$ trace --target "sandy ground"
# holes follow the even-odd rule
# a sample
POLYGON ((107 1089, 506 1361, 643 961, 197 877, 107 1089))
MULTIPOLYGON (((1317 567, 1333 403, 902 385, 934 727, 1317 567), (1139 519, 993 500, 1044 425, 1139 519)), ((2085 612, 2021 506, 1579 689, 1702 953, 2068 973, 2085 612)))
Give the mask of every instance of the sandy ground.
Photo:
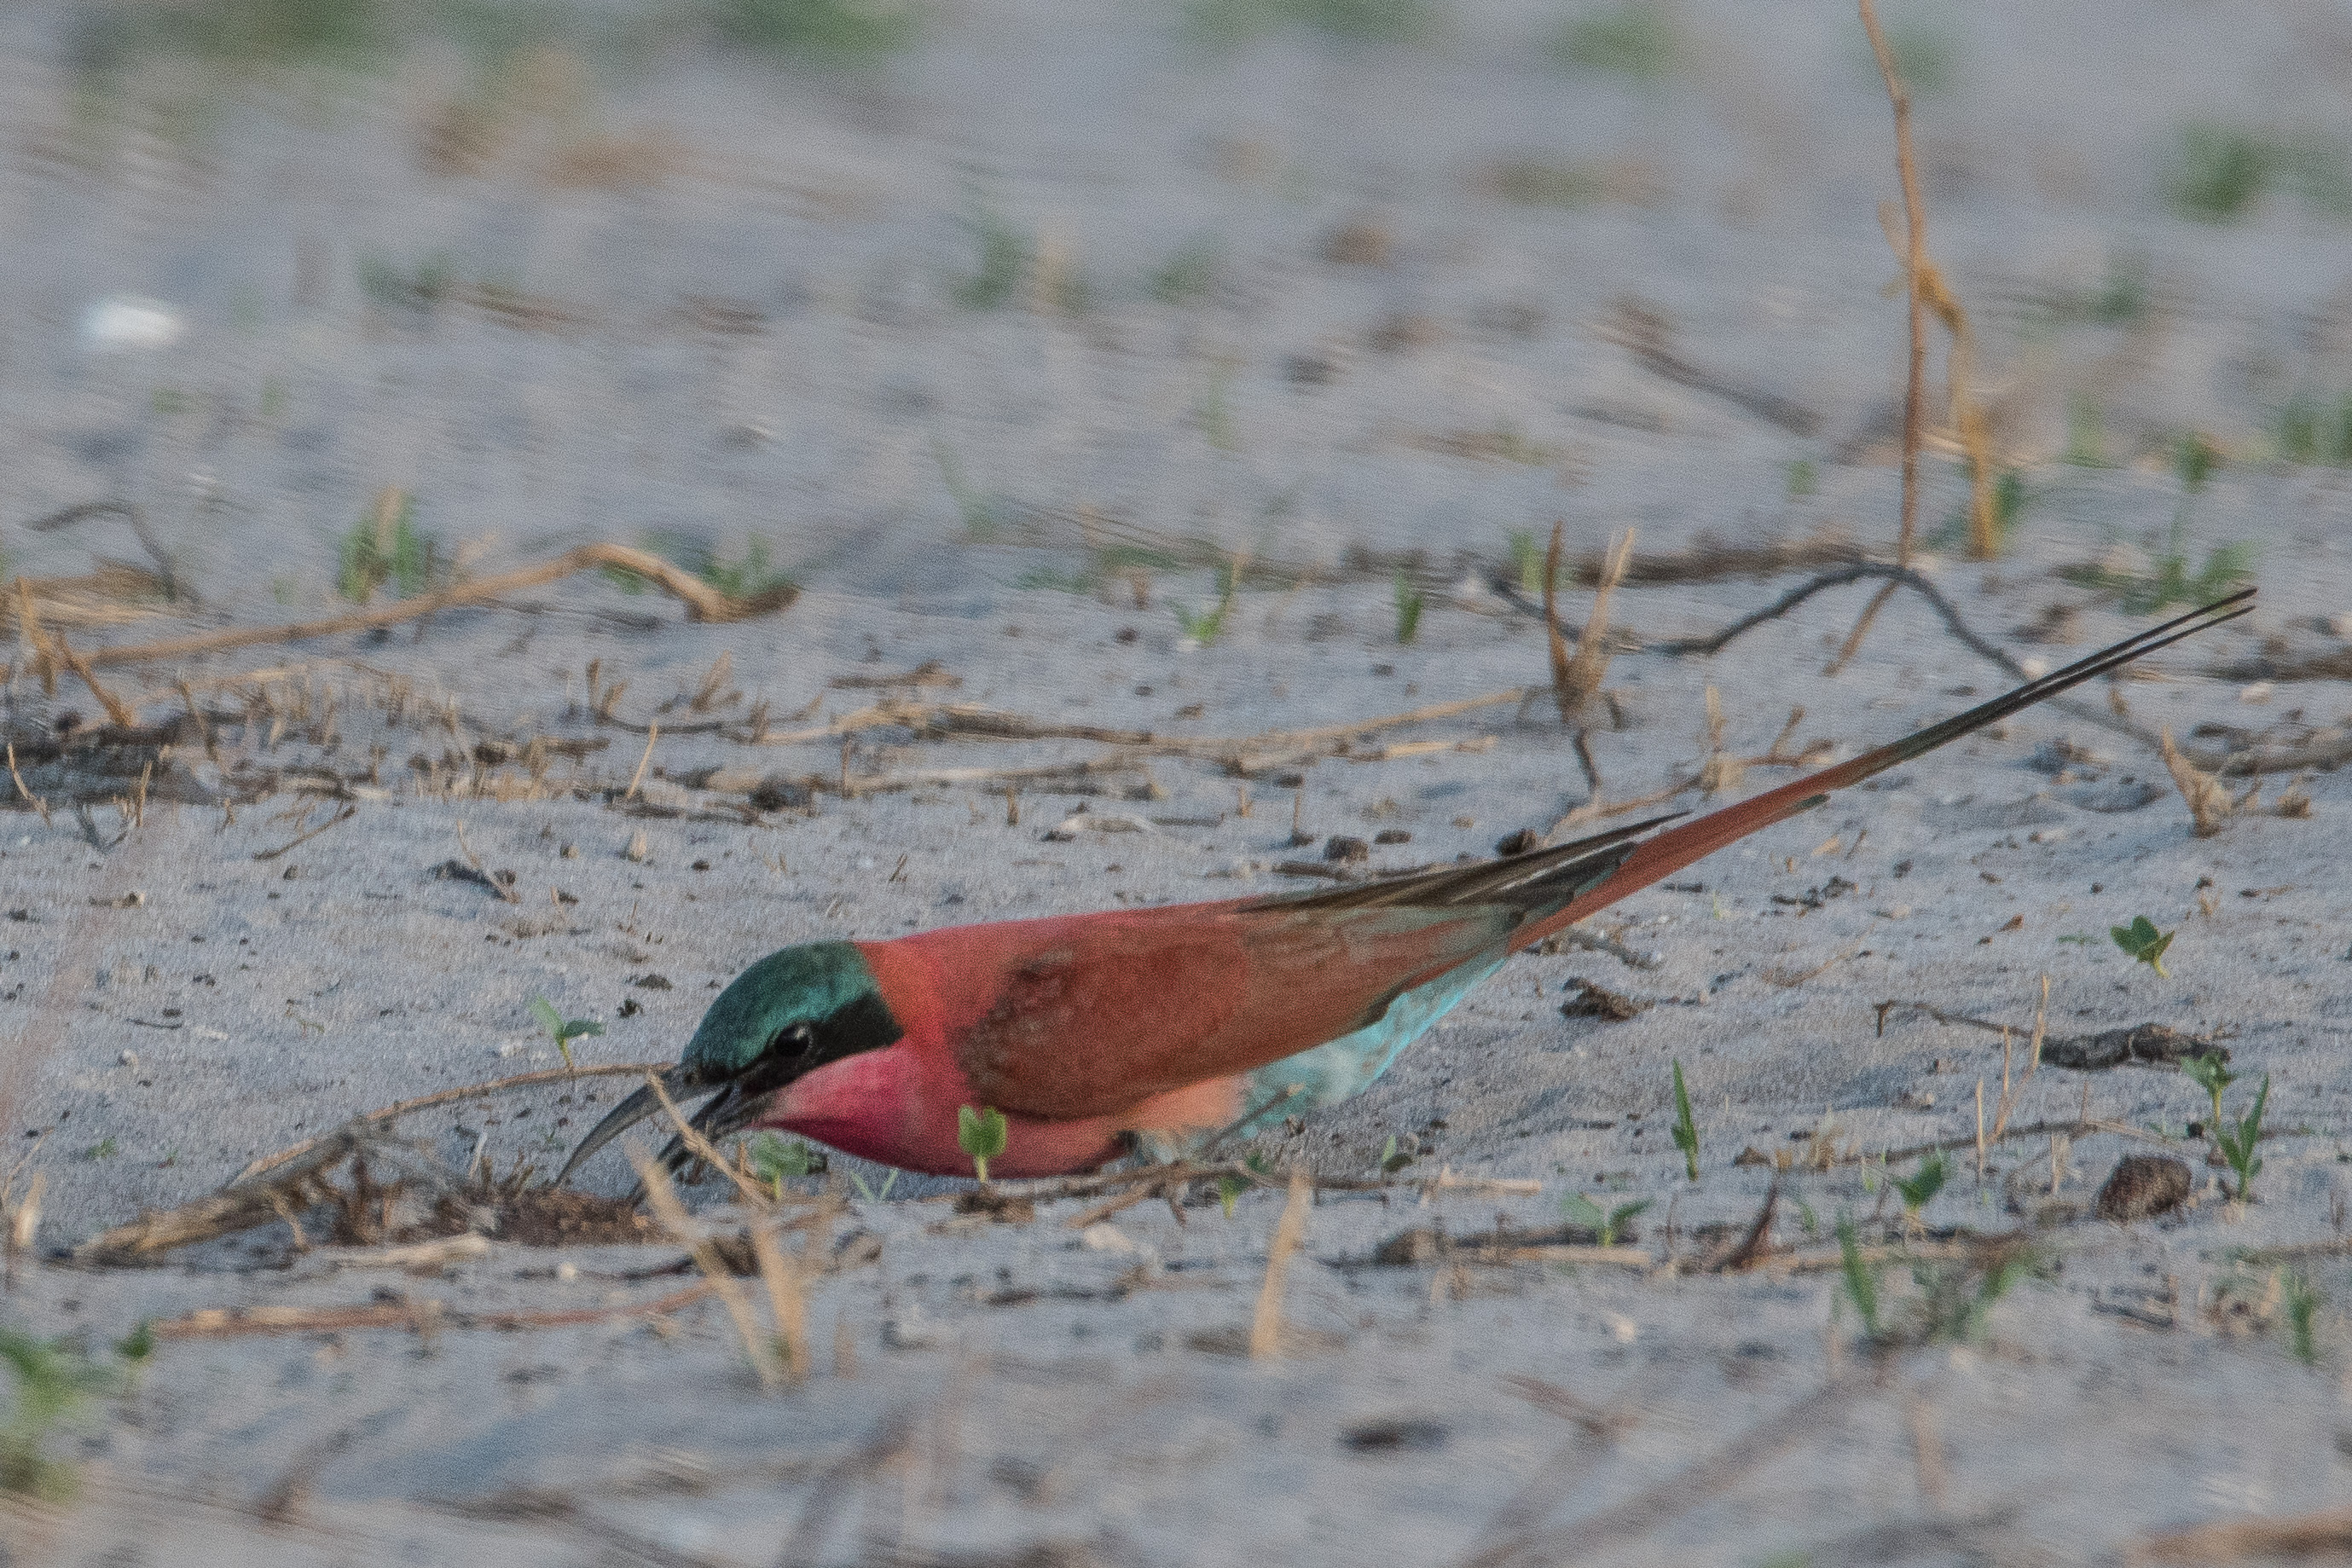
MULTIPOLYGON (((1374 852, 1387 867, 1486 853, 1591 788, 1548 699, 1504 703, 1360 743, 1348 758, 1162 756, 1077 790, 930 772, 1097 755, 1087 739, 768 744, 894 693, 1051 723, 1244 737, 1403 712, 1546 680, 1541 625, 1490 588, 1511 538, 1564 520, 1579 554, 1631 526, 1644 555, 1819 538, 1885 548, 1900 391, 1894 271, 1874 212, 1895 193, 1884 96, 1840 8, 1675 5, 1680 63, 1654 83, 1553 65, 1537 47, 1560 17, 1538 5, 1455 6, 1432 37, 1370 47, 1283 29, 1228 51, 1189 45, 1166 14, 1058 3, 935 14, 923 43, 865 72, 814 73, 745 60, 689 26, 558 35, 512 57, 429 44, 357 76, 150 62, 101 87, 76 78, 65 15, 28 5, 0 18, 0 320, 8 570, 51 578, 142 556, 119 517, 19 527, 95 499, 140 508, 194 599, 75 646, 334 613, 339 542, 384 485, 415 497, 416 520, 476 573, 600 538, 745 559, 755 543, 804 588, 784 613, 703 626, 590 576, 425 624, 106 674, 154 722, 194 702, 211 746, 175 746, 128 834, 109 795, 33 768, 47 820, 11 800, 0 865, 0 1128, 46 1182, 37 1251, 19 1261, 0 1322, 92 1346, 206 1307, 616 1308, 584 1326, 189 1338, 85 1406, 44 1449, 78 1469, 78 1500, 0 1504, 9 1562, 1226 1563, 1402 1562, 1953 1563, 2119 1561, 2155 1531, 2280 1519, 2336 1502, 2351 1480, 2342 1240, 2352 1158, 2339 777, 2309 778, 2306 816, 2251 809, 2195 838, 2160 762, 2146 747, 2076 715, 2032 712, 1630 899, 1597 921, 1639 964, 1575 947, 1516 958, 1371 1092, 1257 1143, 1269 1163, 1364 1177, 1395 1147, 1414 1158, 1383 1192, 1323 1194, 1284 1294, 1290 1353, 1234 1354, 1264 1279, 1281 1191, 1137 1207, 1088 1228, 1058 1200, 1024 1224, 953 1214, 964 1183, 899 1180, 844 1158, 833 1234, 852 1264, 811 1286, 814 1375, 764 1395, 709 1301, 650 1321, 616 1314, 685 1284, 676 1244, 488 1251, 419 1278, 295 1244, 281 1223, 141 1269, 77 1267, 54 1255, 142 1212, 205 1195, 248 1162, 398 1100, 558 1063, 531 998, 605 1025, 583 1062, 672 1058, 718 986, 773 947, 816 937, 1311 885, 1276 868, 1331 835, 1406 834, 1374 852), (1970 1150, 1917 1218, 1931 1276, 1956 1237, 2029 1233, 2034 1266, 1960 1342, 1863 1343, 1836 1272, 1821 1267, 1839 1216, 1902 1230, 1885 1166, 1852 1156, 1967 1137, 2000 1092, 1996 1036, 1880 1003, 1916 1001, 2030 1030, 2045 975, 2053 1040, 2147 1022, 2227 1040, 2233 1113, 2272 1084, 2252 1204, 2233 1203, 2199 1124, 2205 1092, 2171 1070, 2043 1068, 2014 1097, 2013 1124, 2086 1124, 1970 1150), (1381 1244, 1416 1227, 1463 1236, 1559 1225, 1561 1198, 1650 1203, 1638 1267, 1479 1260, 1379 1262, 1381 1244), (1087 532, 1245 551, 1307 581, 1248 580, 1208 646, 1185 634, 1214 574, 1084 548, 1087 532), (2189 1208, 2129 1228, 2090 1214, 2122 1155, 2171 1152, 2197 1184, 2189 1208), (166 348, 93 352, 82 334, 94 300, 151 295, 182 314, 166 348), (979 268, 975 225, 996 221, 1033 255, 993 308, 961 304, 979 268), (1512 204, 1496 172, 1515 161, 1591 177, 1602 193, 1572 208, 1512 204), (2144 914, 2177 936, 2164 977, 2131 963, 2108 927, 2144 914), (1768 1266, 1706 1272, 1780 1184, 1768 1266), (1671 1061, 1686 1072, 1700 1140, 1698 1180, 1670 1142, 1671 1061), (1629 298, 1713 391, 1626 347, 1629 298), (1652 1004, 1627 1021, 1563 1014, 1574 980, 1652 1004), (1206 242, 1197 297, 1154 297, 1153 271, 1206 242), (446 256, 455 284, 423 301, 381 285, 446 256), (1395 573, 1428 595, 1410 644, 1395 640, 1395 573), (1420 1187, 1440 1171, 1540 1190, 1420 1187), (961 684, 876 686, 933 663, 961 684), (512 873, 509 903, 451 860, 512 873)), ((1918 123, 1933 245, 1972 316, 2002 446, 2028 496, 2009 552, 1925 564, 1969 624, 2020 660, 2087 647, 2148 620, 2057 574, 2085 560, 2144 573, 2182 517, 2192 570, 2221 545, 2252 546, 2263 605, 2116 689, 2134 716, 2203 746, 2292 745, 2352 718, 2298 664, 2345 658, 2352 510, 2339 469, 2282 461, 2278 411, 2352 386, 2342 222, 2281 190, 2236 223, 2192 222, 2165 199, 2182 125, 2246 123, 2300 146, 2339 123, 2351 31, 2323 7, 1979 7, 1894 15, 1942 51, 1918 123), (2226 456, 2187 497, 2168 454, 2185 430, 2226 456), (2093 299, 2144 277, 2144 299, 2109 322, 2093 299)), ((2009 680, 1916 600, 1890 604, 1863 657, 1822 673, 1868 587, 1832 589, 1709 660, 1654 646, 1727 625, 1810 570, 1634 585, 1591 749, 1610 800, 1688 777, 1707 755, 1855 751, 1957 709, 2009 680)), ((608 1079, 425 1112, 404 1130, 450 1164, 544 1171, 625 1082, 608 1079)), ((70 678, 52 695, 13 664, 12 736, 96 717, 70 678)), ((1933 536, 1957 513, 1964 480, 1931 454, 1922 517, 1933 536)), ((1888 1264, 1889 1322, 1912 1323, 1922 1296, 1888 1264)))

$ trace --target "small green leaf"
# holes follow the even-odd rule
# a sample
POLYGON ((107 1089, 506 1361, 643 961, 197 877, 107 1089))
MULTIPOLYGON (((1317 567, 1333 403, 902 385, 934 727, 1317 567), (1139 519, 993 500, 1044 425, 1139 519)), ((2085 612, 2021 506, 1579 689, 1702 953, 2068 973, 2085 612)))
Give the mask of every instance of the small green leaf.
POLYGON ((2128 926, 2119 925, 2111 927, 2111 936, 2116 946, 2136 961, 2147 964, 2159 977, 2170 977, 2161 959, 2178 932, 2160 932, 2146 915, 2137 916, 2128 926))
POLYGON ((1945 1184, 1948 1172, 1947 1157, 1939 1151, 1927 1155, 1909 1178, 1892 1178, 1894 1186, 1901 1197, 1906 1210, 1914 1215, 1938 1193, 1945 1184))
POLYGON ((1219 1200, 1224 1215, 1229 1219, 1234 1217, 1237 1197, 1249 1189, 1250 1184, 1238 1176, 1229 1175, 1219 1177, 1217 1184, 1219 1200))
POLYGON ((1677 1058, 1672 1064, 1676 1120, 1671 1134, 1675 1145, 1685 1155, 1687 1178, 1695 1182, 1698 1179, 1697 1157, 1700 1145, 1682 1069, 1677 1058))
POLYGON ((534 996, 530 1004, 530 1011, 551 1038, 562 1038, 563 1021, 559 1012, 543 997, 534 996))
POLYGON ((584 1019, 573 1019, 563 1022, 555 1032, 559 1040, 567 1041, 575 1038, 602 1035, 605 1032, 604 1024, 598 1021, 584 1019))
POLYGON ((1560 1206, 1564 1217, 1572 1224, 1591 1229, 1597 1233, 1605 1226, 1607 1216, 1601 1208, 1585 1195, 1579 1193, 1570 1195, 1562 1198, 1560 1206))
POLYGON ((1003 1113, 992 1107, 976 1108, 967 1104, 959 1108, 958 1140, 960 1148, 973 1160, 977 1179, 984 1184, 988 1181, 988 1162, 1002 1155, 1007 1145, 1008 1132, 1006 1119, 1003 1113))
POLYGON ((1866 1335, 1874 1340, 1881 1336, 1877 1273, 1862 1260, 1855 1227, 1850 1218, 1841 1218, 1835 1228, 1840 1248, 1843 1282, 1863 1322, 1866 1335))

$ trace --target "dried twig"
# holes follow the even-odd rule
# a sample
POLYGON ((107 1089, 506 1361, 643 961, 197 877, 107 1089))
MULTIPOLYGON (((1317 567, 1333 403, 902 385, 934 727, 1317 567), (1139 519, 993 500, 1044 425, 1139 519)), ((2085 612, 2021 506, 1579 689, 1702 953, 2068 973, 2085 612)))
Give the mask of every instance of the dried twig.
MULTIPOLYGON (((1883 35, 1870 0, 1857 1, 1893 108, 1898 174, 1903 193, 1907 232, 1904 257, 1907 299, 1908 351, 1902 440, 1900 514, 1896 565, 1908 568, 1913 554, 1916 529, 1918 455, 1924 421, 1926 340, 1925 304, 1922 281, 1926 255, 1926 215, 1910 141, 1910 103, 1895 59, 1883 35)), ((1833 676, 1854 654, 1895 585, 1891 581, 1875 593, 1826 671, 1833 676)))
POLYGON ((2352 1552, 2352 1508, 2337 1508, 2281 1519, 2234 1520, 2167 1531, 2141 1538, 2127 1550, 2126 1561, 2216 1564, 2249 1559, 2275 1559, 2352 1552))
POLYGON ((647 579, 686 604, 690 619, 709 622, 732 622, 786 609, 798 598, 798 587, 784 583, 747 598, 735 598, 647 551, 611 543, 594 543, 577 548, 551 560, 449 587, 437 592, 323 620, 271 627, 236 629, 102 650, 89 656, 89 664, 101 668, 216 653, 238 647, 303 641, 421 619, 452 607, 492 601, 510 593, 585 571, 610 567, 647 579))
POLYGON ((505 1312, 447 1312, 438 1301, 365 1307, 318 1309, 264 1305, 235 1309, 208 1308, 151 1324, 153 1334, 161 1340, 217 1339, 261 1334, 349 1331, 381 1328, 406 1329, 438 1328, 514 1332, 573 1326, 618 1319, 663 1316, 715 1294, 719 1285, 708 1277, 692 1285, 648 1301, 583 1309, 505 1312))
POLYGON ((1585 626, 1579 637, 1573 659, 1561 660, 1556 623, 1551 633, 1555 695, 1564 723, 1573 724, 1586 705, 1598 692, 1608 664, 1609 598, 1622 577, 1633 552, 1635 534, 1630 527, 1622 533, 1608 556, 1585 626))
POLYGON ((83 683, 106 711, 111 723, 126 731, 138 727, 138 715, 100 683, 89 663, 72 649, 61 630, 49 634, 48 639, 62 660, 83 683))
POLYGON ((468 864, 478 873, 483 884, 490 889, 507 904, 520 904, 521 896, 511 884, 511 881, 503 881, 489 872, 478 856, 472 850, 466 835, 466 822, 458 819, 455 824, 455 833, 468 864))
POLYGON ((286 843, 255 853, 251 858, 257 862, 266 862, 278 857, 357 815, 357 804, 344 806, 342 810, 318 826, 301 832, 286 843))
POLYGON ((5 743, 5 758, 8 773, 18 796, 29 803, 39 816, 45 826, 51 825, 51 819, 46 801, 28 789, 19 769, 13 739, 5 743))
POLYGON ((762 1335, 747 1297, 684 1208, 661 1166, 630 1143, 624 1151, 635 1169, 649 1203, 662 1226, 691 1252, 697 1267, 715 1291, 735 1327, 762 1386, 772 1390, 782 1378, 772 1336, 762 1335))
POLYGON ((1254 1313, 1248 1342, 1248 1353, 1252 1360, 1266 1360, 1280 1355, 1285 1330, 1282 1316, 1284 1288, 1289 1261, 1303 1241, 1308 1207, 1311 1203, 1311 1187, 1304 1171, 1293 1170, 1287 1200, 1270 1242, 1265 1271, 1254 1313))
POLYGON ((356 1117, 334 1132, 310 1139, 249 1163, 229 1184, 232 1187, 302 1156, 331 1139, 357 1129, 381 1126, 418 1110, 469 1099, 556 1083, 569 1084, 577 1079, 605 1076, 642 1077, 668 1069, 669 1062, 650 1062, 545 1069, 406 1100, 356 1117))
POLYGON ((2167 727, 2158 729, 2160 756, 2191 812, 2194 834, 2200 838, 2219 835, 2235 807, 2233 800, 2216 779, 2198 769, 2176 746, 2167 727))

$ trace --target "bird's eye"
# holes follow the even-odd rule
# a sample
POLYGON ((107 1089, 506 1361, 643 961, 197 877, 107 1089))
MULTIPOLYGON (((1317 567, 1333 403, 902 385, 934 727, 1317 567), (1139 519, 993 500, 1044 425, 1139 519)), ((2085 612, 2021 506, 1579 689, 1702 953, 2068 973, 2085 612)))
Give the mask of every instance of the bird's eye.
POLYGON ((814 1042, 814 1027, 804 1021, 789 1026, 779 1031, 770 1043, 769 1051, 775 1054, 805 1055, 814 1042))

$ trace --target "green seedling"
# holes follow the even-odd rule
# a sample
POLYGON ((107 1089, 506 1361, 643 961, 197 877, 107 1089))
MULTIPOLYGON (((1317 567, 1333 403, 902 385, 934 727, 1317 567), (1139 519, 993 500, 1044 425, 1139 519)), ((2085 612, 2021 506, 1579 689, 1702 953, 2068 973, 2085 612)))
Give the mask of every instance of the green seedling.
POLYGON ((1807 1236, 1817 1236, 1820 1230, 1819 1216, 1807 1200, 1799 1196, 1791 1199, 1798 1212, 1801 1228, 1807 1236))
POLYGON ((2117 946, 2135 961, 2147 965, 2161 978, 2170 978, 2162 958, 2178 932, 2160 932, 2146 915, 2139 915, 2128 925, 2111 926, 2111 936, 2117 946))
POLYGON ((2236 128, 2198 122, 2182 128, 2178 162, 2170 178, 2168 193, 2175 207, 2185 215, 2206 223, 2228 223, 2242 215, 2270 185, 2279 171, 2279 151, 2266 141, 2236 128))
POLYGON ((753 1174, 769 1186, 776 1199, 782 1199, 784 1180, 806 1176, 824 1168, 824 1159, 801 1139, 785 1140, 774 1133, 761 1132, 746 1141, 746 1150, 753 1174))
POLYGON ((2077 393, 2069 400, 2067 423, 2068 437, 2062 461, 2078 466, 2100 468, 2112 466, 2105 453, 2103 419, 2096 404, 2087 394, 2077 393))
POLYGON ((996 212, 985 209, 963 220, 979 250, 974 271, 956 284, 953 292, 956 303, 975 310, 994 310, 1012 301, 1029 262, 1030 244, 1028 236, 996 212))
POLYGON ((64 1501, 76 1490, 77 1474, 71 1464, 47 1458, 41 1451, 52 1429, 78 1416, 90 1396, 113 1389, 121 1381, 115 1370, 95 1363, 68 1339, 44 1341, 11 1329, 0 1328, 0 1361, 10 1372, 14 1399, 7 1422, 0 1427, 0 1490, 49 1501, 64 1501))
MULTIPOLYGON (((1994 478, 1990 496, 1996 549, 2006 548, 2031 498, 2021 471, 2013 467, 2002 468, 1994 478)), ((1966 542, 1969 534, 1969 512, 1966 507, 1955 511, 1933 537, 1937 549, 1956 549, 1966 542)))
POLYGON ((2201 489, 2212 473, 2222 465, 2223 455, 2219 446, 2209 437, 2199 432, 2189 431, 2177 436, 2174 447, 2174 471, 2188 492, 2194 494, 2201 489))
POLYGON ((1228 1175, 1218 1177, 1217 1193, 1223 1214, 1229 1219, 1234 1217, 1237 1198, 1250 1188, 1251 1183, 1236 1176, 1228 1175))
POLYGON ((1789 500, 1799 500, 1815 496, 1818 489, 1818 474, 1815 463, 1811 458, 1797 458, 1786 465, 1786 490, 1789 500))
POLYGON ((2315 1320, 2319 1307, 2324 1304, 2325 1296, 2307 1277, 2300 1273, 2287 1275, 2284 1283, 2284 1306, 2291 1347, 2296 1358, 2307 1365, 2315 1364, 2317 1357, 2315 1332, 2315 1320))
POLYGON ((1202 647, 1213 644, 1222 633, 1234 605, 1237 589, 1240 562, 1235 559, 1227 560, 1220 569, 1220 595, 1213 607, 1200 611, 1181 604, 1172 608, 1186 636, 1202 647))
POLYGON ((2147 311, 2151 267, 2147 253, 2137 251, 2110 256, 2101 288, 2091 303, 2091 319, 2104 325, 2124 325, 2138 320, 2147 311))
POLYGON ((2210 1126, 2218 1128, 2222 1124, 2222 1093, 2227 1087, 2237 1080, 2237 1075, 2230 1071, 2224 1055, 2217 1051, 2187 1058, 2182 1064, 2182 1072, 2209 1093, 2211 1106, 2210 1126))
POLYGON ((1681 1065, 1677 1058, 1672 1062, 1673 1082, 1676 1118, 1671 1134, 1674 1144, 1685 1155, 1687 1178, 1695 1183, 1698 1178, 1699 1135, 1696 1129, 1681 1065))
POLYGON ((768 539, 756 536, 748 540, 742 559, 731 562, 712 551, 695 569, 698 576, 730 597, 740 600, 757 598, 792 585, 791 576, 772 565, 768 539))
POLYGON ((1189 306, 1204 300, 1215 287, 1221 266, 1221 248, 1214 240, 1204 236, 1189 241, 1150 276, 1149 291, 1158 301, 1173 306, 1189 306))
POLYGON ((1393 1134, 1388 1136, 1379 1166, 1381 1172, 1385 1175, 1392 1174, 1413 1164, 1417 1155, 1411 1151, 1400 1148, 1398 1140, 1393 1134))
POLYGON ((375 591, 390 583, 401 598, 410 598, 426 590, 435 580, 438 540, 415 528, 413 497, 402 495, 394 505, 379 505, 352 527, 341 542, 337 592, 345 599, 364 606, 375 591))
POLYGON ((1922 1208, 1943 1188, 1948 1176, 1948 1164, 1943 1153, 1938 1150, 1925 1156, 1910 1177, 1889 1177, 1895 1190, 1902 1199, 1907 1219, 1916 1225, 1922 1208))
POLYGON ((116 1140, 110 1136, 101 1139, 86 1150, 86 1157, 93 1161, 103 1160, 113 1157, 120 1152, 116 1140))
POLYGON ((1545 549, 1530 530, 1515 530, 1509 534, 1509 553, 1512 573, 1522 593, 1530 596, 1540 595, 1544 586, 1545 549))
POLYGON ((831 65, 861 65, 912 44, 921 29, 922 11, 912 0, 719 0, 710 13, 720 35, 736 46, 764 54, 831 65))
POLYGON ((1928 1343, 1967 1343, 1981 1338, 1990 1310, 2019 1279, 2037 1266, 2031 1250, 2011 1247, 1994 1249, 1976 1263, 1915 1263, 1912 1276, 1919 1295, 1913 1310, 1916 1336, 1928 1343))
POLYGON ((436 255, 404 267, 378 256, 362 256, 358 265, 360 285, 368 298, 381 308, 428 311, 450 298, 459 282, 453 264, 446 256, 436 255))
POLYGON ((562 1057, 567 1068, 574 1066, 570 1042, 575 1038, 603 1035, 605 1028, 601 1022, 588 1019, 565 1019, 546 998, 535 995, 530 1004, 530 1011, 549 1035, 562 1057))
POLYGON ((2242 1202, 2252 1202, 2252 1180, 2263 1171, 2264 1163, 2256 1152, 2271 1082, 2267 1073, 2249 1111, 2233 1124, 2216 1123, 2216 1144, 2238 1180, 2233 1197, 2242 1202))
POLYGON ((1007 1145, 1007 1122, 1003 1113, 992 1107, 977 1108, 966 1104, 958 1111, 958 1145, 973 1162, 977 1180, 984 1185, 989 1181, 988 1162, 1002 1155, 1007 1145))
POLYGON ((1570 1223, 1595 1231, 1600 1246, 1612 1247, 1624 1235, 1631 1221, 1652 1206, 1654 1200, 1643 1199, 1621 1205, 1606 1210, 1583 1194, 1571 1194, 1561 1200, 1562 1214, 1570 1223))
POLYGON ((1660 80, 1672 69, 1680 46, 1676 29, 1667 7, 1657 0, 1629 0, 1624 4, 1592 11, 1570 20, 1556 37, 1550 51, 1560 63, 1581 68, 1612 73, 1644 82, 1660 80))
POLYGON ((1874 1342, 1882 1338, 1879 1269, 1864 1261, 1854 1224, 1850 1218, 1840 1217, 1835 1228, 1841 1253, 1841 1284, 1863 1322, 1865 1337, 1874 1342))
POLYGON ((887 1201, 900 1172, 893 1168, 887 1176, 878 1192, 860 1174, 854 1171, 847 1173, 862 1199, 870 1203, 887 1201))
POLYGON ((1401 644, 1411 644, 1415 639, 1425 603, 1425 596, 1421 589, 1401 570, 1394 578, 1393 591, 1396 616, 1396 640, 1401 644))
POLYGON ((2352 465, 2352 393, 2343 397, 2332 407, 2305 392, 2292 399, 2280 413, 2276 443, 2279 456, 2289 462, 2306 465, 2352 465))

